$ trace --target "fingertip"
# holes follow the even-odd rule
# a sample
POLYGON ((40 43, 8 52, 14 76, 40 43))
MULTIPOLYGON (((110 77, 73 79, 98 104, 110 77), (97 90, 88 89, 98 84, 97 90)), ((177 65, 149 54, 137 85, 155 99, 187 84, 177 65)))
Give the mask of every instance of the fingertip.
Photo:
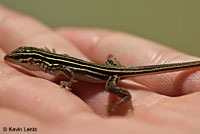
POLYGON ((199 83, 200 75, 200 71, 198 70, 190 70, 192 71, 188 71, 188 73, 186 73, 181 76, 180 76, 182 80, 182 84, 179 86, 181 86, 180 89, 182 89, 182 94, 188 94, 200 91, 200 81, 199 83))
POLYGON ((14 11, 11 9, 3 5, 0 5, 0 23, 3 19, 4 20, 5 17, 8 16, 13 16, 11 17, 16 16, 20 16, 20 14, 15 11, 14 11))
POLYGON ((95 32, 101 34, 110 33, 115 32, 113 30, 101 28, 94 28, 80 27, 61 27, 54 30, 58 32, 69 33, 83 32, 87 33, 88 32, 95 32))
POLYGON ((101 38, 113 32, 115 31, 113 31, 104 29, 92 28, 59 28, 55 30, 57 31, 56 32, 62 36, 66 39, 71 41, 71 42, 79 47, 83 46, 84 44, 84 47, 90 47, 92 44, 92 46, 98 43, 99 39, 100 38, 101 38))

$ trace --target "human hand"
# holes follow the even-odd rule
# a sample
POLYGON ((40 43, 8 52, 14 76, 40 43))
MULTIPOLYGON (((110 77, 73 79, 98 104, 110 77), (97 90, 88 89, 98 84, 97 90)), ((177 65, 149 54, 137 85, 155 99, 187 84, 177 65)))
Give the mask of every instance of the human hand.
MULTIPOLYGON (((132 96, 132 105, 134 109, 132 114, 126 117, 105 117, 107 113, 107 106, 110 100, 109 93, 105 91, 104 85, 98 84, 80 82, 73 85, 74 94, 69 91, 62 90, 57 84, 48 80, 29 75, 22 70, 14 68, 6 64, 3 60, 4 55, 17 47, 26 45, 41 48, 47 47, 50 49, 55 48, 57 53, 65 53, 71 56, 103 64, 109 54, 114 55, 120 62, 123 66, 132 66, 179 62, 193 60, 198 60, 198 58, 190 56, 162 46, 153 42, 123 33, 96 29, 82 29, 66 28, 58 29, 54 31, 50 29, 29 17, 25 17, 2 7, 0 9, 0 54, 1 59, 0 68, 0 104, 1 108, 0 112, 0 126, 4 127, 33 127, 37 128, 38 133, 101 133, 158 133, 200 133, 199 118, 200 109, 197 105, 200 103, 199 82, 200 72, 197 70, 192 70, 132 78, 128 83, 128 90, 132 96), (140 83, 136 90, 135 82, 140 83)), ((124 109, 129 109, 128 104, 117 108, 119 112, 124 109)))

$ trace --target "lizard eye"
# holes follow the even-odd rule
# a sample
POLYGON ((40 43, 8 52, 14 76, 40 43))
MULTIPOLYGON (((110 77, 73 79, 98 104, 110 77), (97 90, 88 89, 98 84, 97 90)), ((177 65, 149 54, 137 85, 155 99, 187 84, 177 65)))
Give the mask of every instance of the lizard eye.
POLYGON ((30 58, 29 60, 28 58, 28 63, 33 64, 35 63, 34 59, 30 58))

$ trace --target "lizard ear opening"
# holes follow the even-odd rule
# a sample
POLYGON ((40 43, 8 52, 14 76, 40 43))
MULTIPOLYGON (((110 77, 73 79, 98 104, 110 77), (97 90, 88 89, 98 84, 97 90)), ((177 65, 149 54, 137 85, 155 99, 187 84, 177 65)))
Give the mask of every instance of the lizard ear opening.
POLYGON ((28 63, 32 64, 36 63, 35 62, 33 58, 29 58, 28 61, 28 63))

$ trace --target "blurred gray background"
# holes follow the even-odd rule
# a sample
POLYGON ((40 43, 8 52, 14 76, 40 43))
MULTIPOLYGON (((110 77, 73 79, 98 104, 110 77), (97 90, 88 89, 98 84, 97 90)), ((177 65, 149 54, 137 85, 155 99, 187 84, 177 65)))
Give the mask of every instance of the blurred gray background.
POLYGON ((120 31, 126 32, 152 40, 168 46, 193 55, 200 56, 200 0, 0 0, 0 4, 4 5, 19 12, 26 14, 34 17, 53 28, 65 26, 76 27, 94 27, 112 29, 120 31))

